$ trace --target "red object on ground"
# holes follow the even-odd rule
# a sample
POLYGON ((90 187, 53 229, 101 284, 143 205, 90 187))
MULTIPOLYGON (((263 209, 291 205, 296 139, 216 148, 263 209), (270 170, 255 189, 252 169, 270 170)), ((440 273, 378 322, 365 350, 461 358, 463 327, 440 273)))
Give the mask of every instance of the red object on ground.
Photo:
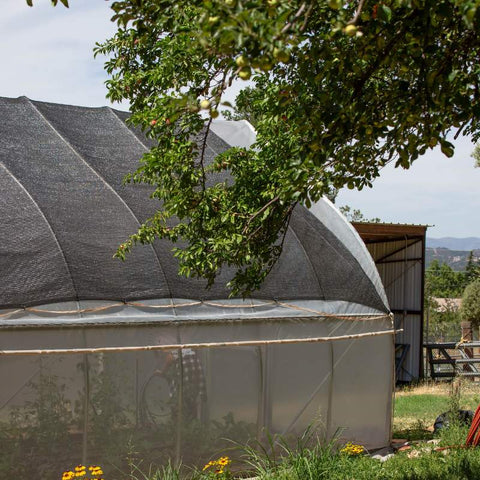
POLYGON ((478 446, 480 443, 480 404, 476 410, 473 418, 471 426, 469 430, 465 444, 468 446, 478 446))

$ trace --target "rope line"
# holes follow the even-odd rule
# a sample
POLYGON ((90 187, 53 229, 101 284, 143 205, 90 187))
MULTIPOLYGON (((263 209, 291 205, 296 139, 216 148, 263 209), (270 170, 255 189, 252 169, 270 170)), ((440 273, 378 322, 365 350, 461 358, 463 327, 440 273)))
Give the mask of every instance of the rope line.
POLYGON ((24 311, 24 309, 15 309, 17 310, 10 311, 6 313, 0 314, 0 318, 2 317, 6 317, 14 314, 19 313, 24 311))
POLYGON ((87 313, 95 313, 104 311, 115 308, 127 306, 151 309, 168 309, 204 305, 222 308, 236 308, 249 309, 258 308, 275 305, 288 309, 311 313, 321 317, 346 320, 355 321, 366 321, 379 320, 391 317, 391 314, 381 314, 377 315, 371 314, 339 314, 329 313, 318 310, 277 301, 270 301, 262 303, 252 304, 224 304, 219 302, 207 301, 194 301, 176 304, 174 303, 157 305, 147 304, 140 302, 125 302, 87 308, 64 310, 53 310, 34 307, 26 307, 22 309, 17 309, 4 313, 0 313, 0 318, 7 317, 23 312, 29 312, 42 314, 71 315, 87 313))
MULTIPOLYGON (((347 320, 358 320, 360 315, 358 314, 332 314, 305 307, 302 307, 286 303, 281 302, 277 302, 278 305, 283 307, 305 312, 314 313, 320 316, 331 318, 337 318, 347 320)), ((376 315, 366 314, 368 315, 362 315, 361 318, 363 320, 377 320, 390 317, 390 314, 386 314, 376 315)))
POLYGON ((328 342, 371 337, 386 335, 393 335, 396 333, 392 330, 385 330, 383 331, 337 336, 288 339, 264 340, 253 340, 233 342, 229 341, 223 342, 193 343, 161 345, 119 347, 96 347, 88 348, 46 349, 0 350, 0 356, 40 355, 69 354, 89 354, 98 353, 121 352, 155 351, 158 350, 175 350, 224 347, 235 346, 253 346, 274 345, 328 342))
POLYGON ((87 308, 72 310, 49 310, 38 308, 33 307, 29 307, 25 308, 25 311, 37 313, 41 313, 64 314, 71 314, 92 313, 107 310, 113 308, 124 306, 123 302, 117 304, 107 305, 99 307, 95 307, 87 308))
POLYGON ((144 304, 140 302, 125 302, 125 304, 123 305, 130 306, 144 308, 160 309, 165 308, 172 308, 183 307, 201 305, 202 303, 201 301, 197 301, 195 302, 176 304, 174 303, 157 305, 145 304, 144 304))
POLYGON ((277 303, 274 301, 270 301, 262 303, 256 304, 224 304, 217 302, 208 301, 204 301, 203 304, 216 307, 227 308, 257 308, 265 306, 274 305, 277 303))

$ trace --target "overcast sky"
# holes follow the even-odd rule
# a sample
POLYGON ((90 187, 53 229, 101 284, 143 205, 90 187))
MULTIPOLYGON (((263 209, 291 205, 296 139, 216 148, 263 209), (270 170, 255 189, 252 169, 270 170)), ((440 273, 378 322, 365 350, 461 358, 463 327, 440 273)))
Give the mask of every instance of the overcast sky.
MULTIPOLYGON (((25 0, 1 0, 0 24, 2 69, 0 77, 0 96, 12 97, 25 95, 32 99, 87 106, 100 106, 110 103, 106 100, 105 75, 103 68, 103 58, 94 59, 92 52, 95 42, 102 41, 114 33, 115 27, 109 20, 111 16, 110 2, 103 0, 70 0, 70 10, 60 6, 52 8, 49 0, 34 0, 34 8, 27 7, 25 0)), ((346 190, 341 192, 337 199, 337 205, 349 205, 362 211, 367 218, 378 217, 385 221, 434 225, 427 234, 432 237, 454 236, 459 237, 480 236, 480 196, 478 186, 480 182, 480 169, 473 168, 473 160, 470 156, 473 146, 468 138, 461 137, 455 143, 457 147, 455 156, 449 160, 438 151, 431 152, 416 161, 410 170, 385 168, 380 178, 375 181, 374 187, 360 192, 346 190)))

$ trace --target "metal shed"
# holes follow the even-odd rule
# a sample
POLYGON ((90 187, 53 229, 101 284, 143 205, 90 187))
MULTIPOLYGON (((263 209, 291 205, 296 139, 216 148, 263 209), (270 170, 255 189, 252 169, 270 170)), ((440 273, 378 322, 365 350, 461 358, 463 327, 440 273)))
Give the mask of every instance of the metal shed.
POLYGON ((391 309, 395 319, 395 328, 404 330, 396 335, 397 382, 410 382, 423 377, 423 333, 424 299, 425 251, 425 242, 427 226, 423 225, 376 223, 353 222, 353 225, 366 245, 376 265, 384 286, 391 309))

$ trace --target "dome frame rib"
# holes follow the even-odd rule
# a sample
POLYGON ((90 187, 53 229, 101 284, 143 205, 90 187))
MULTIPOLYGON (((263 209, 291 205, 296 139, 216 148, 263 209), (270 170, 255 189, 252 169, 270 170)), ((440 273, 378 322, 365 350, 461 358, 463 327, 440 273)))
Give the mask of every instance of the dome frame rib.
MULTIPOLYGON (((95 174, 98 178, 106 187, 125 207, 140 228, 141 223, 130 207, 118 193, 106 180, 102 175, 89 164, 86 160, 63 135, 60 133, 37 107, 33 101, 26 97, 25 97, 29 103, 50 128, 73 153, 76 157, 80 159, 83 164, 95 174)), ((158 264, 159 270, 162 273, 164 281, 171 299, 172 297, 172 292, 168 283, 167 277, 164 271, 159 258, 152 245, 147 245, 151 251, 158 264)))
MULTIPOLYGON (((141 146, 146 154, 149 150, 146 145, 141 142, 140 140, 128 127, 113 111, 110 107, 106 107, 106 109, 110 115, 114 117, 117 124, 121 124, 122 130, 127 131, 129 135, 135 139, 141 146)), ((157 260, 159 267, 162 272, 169 295, 172 300, 173 298, 173 294, 168 277, 163 267, 160 259, 152 243, 150 246, 157 260)), ((125 200, 122 199, 124 204, 128 207, 140 227, 141 223, 136 216, 133 211, 128 205, 125 200)), ((117 195, 121 198, 119 194, 116 191, 117 195)), ((114 190, 113 186, 109 186, 113 189, 114 190)))
MULTIPOLYGON (((310 219, 319 222, 320 220, 310 212, 311 216, 307 216, 306 221, 310 226, 313 230, 315 228, 310 219)), ((329 246, 333 250, 337 253, 340 254, 340 253, 336 245, 334 244, 326 238, 323 239, 329 246)), ((355 256, 351 255, 356 268, 364 271, 363 267, 355 256)), ((370 276, 366 274, 365 277, 371 284, 372 288, 376 291, 376 287, 370 276)), ((335 235, 335 237, 340 243, 342 245, 350 251, 346 245, 335 235)), ((384 303, 384 299, 376 292, 381 302, 384 303)), ((318 280, 319 284, 321 289, 322 287, 321 283, 319 278, 318 280)), ((308 256, 311 263, 309 254, 308 256)))
POLYGON ((324 224, 326 228, 332 232, 340 243, 347 248, 352 255, 356 265, 361 269, 369 280, 384 307, 389 311, 388 300, 377 268, 365 244, 358 233, 353 226, 339 211, 333 203, 328 198, 322 198, 322 204, 319 202, 313 204, 309 210, 313 215, 316 221, 319 221, 324 224), (334 210, 340 214, 336 219, 342 225, 339 231, 339 225, 336 226, 325 220, 330 218, 326 215, 320 218, 318 215, 318 209, 334 210), (355 244, 356 253, 352 249, 352 244, 355 244))
POLYGON ((318 286, 320 291, 323 298, 326 298, 325 292, 321 281, 319 277, 307 251, 303 243, 293 228, 289 225, 287 228, 292 232, 294 237, 297 241, 301 248, 304 255, 307 259, 311 269, 317 281, 318 286))
POLYGON ((75 281, 68 261, 65 255, 64 251, 52 226, 48 220, 42 209, 38 203, 27 189, 23 184, 10 170, 4 163, 0 161, 2 167, 8 174, 17 185, 23 190, 37 210, 51 234, 54 241, 57 246, 62 258, 71 283, 73 293, 77 302, 78 302, 78 289, 75 281))

